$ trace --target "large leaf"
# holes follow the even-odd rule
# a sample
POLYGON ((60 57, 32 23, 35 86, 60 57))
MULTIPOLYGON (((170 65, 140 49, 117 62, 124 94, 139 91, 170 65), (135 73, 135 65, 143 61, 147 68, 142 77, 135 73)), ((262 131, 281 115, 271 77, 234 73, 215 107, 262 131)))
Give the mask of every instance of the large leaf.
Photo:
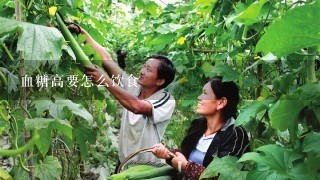
POLYGON ((66 108, 70 110, 73 113, 81 117, 90 122, 94 121, 93 120, 93 118, 91 114, 80 104, 73 103, 71 100, 56 100, 54 104, 51 100, 37 100, 33 102, 34 105, 37 110, 38 115, 41 115, 45 110, 49 110, 49 114, 53 117, 57 119, 64 119, 65 115, 64 114, 64 108, 66 108))
POLYGON ((294 127, 297 126, 299 118, 301 111, 305 106, 305 102, 301 100, 300 100, 298 96, 293 94, 289 94, 287 95, 283 95, 278 101, 270 110, 269 114, 271 122, 271 126, 280 130, 281 131, 285 131, 286 129, 293 130, 294 127))
POLYGON ((305 85, 300 87, 296 92, 296 94, 298 94, 301 99, 301 100, 310 101, 315 101, 313 100, 319 101, 320 99, 320 82, 315 83, 311 84, 307 84, 305 85))
POLYGON ((24 180, 28 179, 28 173, 19 165, 15 165, 10 172, 12 175, 13 173, 14 180, 24 180))
POLYGON ((239 14, 236 16, 231 18, 236 22, 242 23, 246 25, 250 25, 257 22, 257 21, 261 21, 258 18, 261 11, 262 7, 267 1, 268 0, 257 0, 256 2, 252 3, 249 7, 239 14))
POLYGON ((240 74, 229 66, 225 64, 218 64, 213 67, 212 71, 211 71, 213 76, 223 76, 223 82, 234 81, 236 81, 238 78, 240 74))
POLYGON ((30 130, 31 129, 37 129, 39 130, 40 138, 36 143, 36 145, 39 150, 44 157, 47 153, 51 145, 51 134, 52 130, 56 130, 64 135, 71 140, 72 138, 72 127, 69 123, 68 121, 63 120, 51 119, 39 118, 36 118, 32 119, 28 119, 24 120, 26 129, 30 130))
POLYGON ((62 47, 65 43, 62 34, 55 28, 42 26, 28 23, 20 22, 0 17, 0 25, 1 27, 0 34, 9 32, 18 29, 22 29, 22 33, 18 39, 17 50, 24 52, 24 56, 27 72, 32 72, 36 70, 40 65, 43 65, 48 62, 51 66, 53 64, 58 65, 60 58, 62 54, 62 47))
POLYGON ((166 34, 175 32, 177 30, 182 28, 183 26, 179 24, 175 24, 169 23, 168 24, 164 24, 159 26, 156 30, 156 32, 157 32, 161 34, 166 34))
POLYGON ((315 132, 311 132, 304 138, 303 145, 303 152, 311 152, 315 154, 319 159, 320 157, 320 133, 315 132))
POLYGON ((255 169, 254 169, 248 173, 248 178, 250 179, 253 177, 260 179, 260 178, 265 179, 271 179, 271 177, 274 179, 294 179, 303 177, 303 174, 301 174, 301 170, 305 170, 305 166, 297 165, 294 163, 295 161, 303 158, 303 156, 297 152, 290 150, 284 148, 277 145, 266 145, 260 147, 254 150, 258 152, 252 152, 244 154, 239 160, 238 162, 253 161, 256 163, 255 169))
POLYGON ((47 156, 42 163, 36 165, 35 168, 35 177, 36 177, 42 180, 53 179, 59 179, 60 175, 62 172, 62 168, 60 163, 59 162, 57 157, 51 156, 47 156))
POLYGON ((278 19, 269 27, 267 31, 264 35, 259 41, 256 47, 256 52, 261 52, 265 53, 271 52, 277 56, 285 56, 298 50, 304 48, 314 46, 320 44, 320 22, 318 19, 320 16, 320 1, 315 1, 315 3, 299 7, 293 9, 288 11, 285 15, 278 19))
POLYGON ((42 118, 38 118, 28 119, 28 117, 25 121, 24 120, 25 124, 26 129, 30 130, 35 128, 36 129, 41 130, 39 129, 57 130, 65 135, 69 138, 72 139, 72 127, 69 122, 65 120, 51 119, 42 118))
POLYGON ((143 10, 148 12, 153 16, 157 15, 158 12, 156 11, 160 8, 158 4, 153 1, 149 0, 135 0, 135 2, 134 2, 136 6, 137 6, 139 10, 143 10))
POLYGON ((12 180, 12 178, 5 170, 0 167, 0 179, 3 180, 12 180))
POLYGON ((236 120, 235 125, 238 126, 244 124, 246 124, 254 117, 260 112, 263 110, 267 109, 269 105, 272 101, 270 100, 265 100, 261 101, 257 101, 252 103, 248 106, 240 110, 240 113, 236 120))
POLYGON ((19 78, 15 75, 9 71, 5 68, 4 67, 0 67, 0 71, 2 71, 3 72, 5 76, 7 76, 8 83, 7 87, 8 89, 8 93, 13 92, 11 91, 16 92, 19 90, 19 78))
POLYGON ((88 152, 87 143, 94 144, 96 141, 96 132, 84 124, 76 123, 73 130, 73 135, 75 139, 75 141, 79 144, 81 157, 84 158, 88 155, 88 152))
POLYGON ((315 155, 314 153, 310 152, 308 154, 307 152, 307 157, 305 161, 305 162, 307 165, 307 173, 309 177, 308 179, 319 179, 320 177, 320 167, 319 163, 320 161, 320 157, 315 155))
POLYGON ((246 179, 246 176, 247 172, 241 171, 242 164, 238 163, 237 162, 238 158, 230 156, 226 156, 222 158, 216 157, 214 159, 205 170, 202 174, 201 173, 200 179, 204 179, 211 178, 215 177, 219 175, 219 179, 221 180, 228 179, 246 179))
POLYGON ((36 143, 36 145, 43 157, 45 157, 47 153, 48 152, 51 145, 51 139, 52 141, 51 132, 53 131, 46 129, 42 129, 37 132, 39 132, 40 138, 36 143))

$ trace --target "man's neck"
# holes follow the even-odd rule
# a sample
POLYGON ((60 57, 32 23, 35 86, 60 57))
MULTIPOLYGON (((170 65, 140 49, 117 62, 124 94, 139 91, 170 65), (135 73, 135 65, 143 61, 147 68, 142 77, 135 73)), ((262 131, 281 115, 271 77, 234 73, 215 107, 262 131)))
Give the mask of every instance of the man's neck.
POLYGON ((158 87, 150 87, 152 88, 146 87, 141 87, 141 91, 139 95, 139 99, 146 99, 152 95, 159 90, 158 87))

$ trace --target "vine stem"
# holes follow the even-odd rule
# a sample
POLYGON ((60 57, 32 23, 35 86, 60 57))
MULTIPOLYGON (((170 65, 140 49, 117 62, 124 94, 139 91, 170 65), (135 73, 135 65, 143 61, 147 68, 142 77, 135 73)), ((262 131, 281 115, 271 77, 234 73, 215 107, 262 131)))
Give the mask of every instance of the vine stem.
MULTIPOLYGON (((16 19, 17 21, 21 21, 22 11, 22 5, 25 9, 25 5, 23 4, 23 0, 15 0, 15 13, 16 19)), ((25 107, 27 107, 27 97, 26 88, 20 88, 20 94, 21 104, 25 107)), ((20 77, 21 77, 25 76, 24 59, 24 53, 22 52, 20 52, 20 64, 19 73, 20 77)), ((33 158, 30 158, 27 163, 30 168, 30 170, 28 173, 28 178, 29 180, 33 180, 35 179, 34 174, 33 162, 33 158)), ((26 142, 29 138, 31 133, 26 130, 24 130, 24 138, 26 142)), ((25 120, 28 116, 27 113, 24 111, 22 111, 22 116, 25 120)), ((30 155, 30 151, 28 149, 26 153, 27 156, 30 155)), ((23 165, 19 164, 23 167, 23 165)), ((25 155, 20 155, 23 156, 25 155)))
POLYGON ((5 44, 5 43, 1 41, 1 44, 5 51, 8 55, 10 60, 13 61, 14 61, 14 59, 12 55, 5 44))
POLYGON ((315 73, 315 62, 316 56, 315 56, 317 49, 317 47, 309 47, 308 50, 308 54, 314 54, 314 56, 309 56, 305 57, 304 64, 306 71, 306 75, 305 79, 307 83, 313 83, 317 81, 317 79, 315 73))

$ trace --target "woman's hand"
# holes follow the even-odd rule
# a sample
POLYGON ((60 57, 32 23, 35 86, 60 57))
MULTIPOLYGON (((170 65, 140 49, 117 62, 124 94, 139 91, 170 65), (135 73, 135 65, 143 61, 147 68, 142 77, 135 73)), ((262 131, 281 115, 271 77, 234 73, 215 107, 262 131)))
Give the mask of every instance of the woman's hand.
POLYGON ((175 153, 176 157, 173 158, 171 162, 172 162, 172 166, 176 168, 177 170, 182 171, 184 170, 188 162, 186 158, 182 153, 178 152, 175 153), (181 162, 181 166, 179 168, 179 162, 181 162))
POLYGON ((152 152, 156 157, 164 159, 168 159, 171 157, 168 155, 169 151, 163 144, 157 144, 153 146, 152 152))

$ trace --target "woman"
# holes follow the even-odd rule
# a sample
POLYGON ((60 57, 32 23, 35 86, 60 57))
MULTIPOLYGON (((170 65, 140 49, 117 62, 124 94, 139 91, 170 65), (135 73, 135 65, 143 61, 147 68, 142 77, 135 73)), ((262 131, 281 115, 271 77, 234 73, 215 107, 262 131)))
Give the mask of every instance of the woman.
POLYGON ((237 110, 237 105, 239 101, 239 95, 237 85, 233 82, 222 82, 221 77, 215 77, 208 82, 203 88, 202 93, 198 98, 198 105, 196 112, 202 116, 193 121, 181 145, 181 151, 175 150, 169 150, 176 155, 174 156, 170 153, 168 149, 161 144, 154 145, 152 153, 159 158, 166 159, 167 163, 180 170, 186 175, 188 179, 199 179, 201 174, 214 158, 215 156, 220 157, 228 155, 240 157, 245 152, 248 150, 249 141, 246 131, 241 127, 234 127, 234 120, 237 110))

